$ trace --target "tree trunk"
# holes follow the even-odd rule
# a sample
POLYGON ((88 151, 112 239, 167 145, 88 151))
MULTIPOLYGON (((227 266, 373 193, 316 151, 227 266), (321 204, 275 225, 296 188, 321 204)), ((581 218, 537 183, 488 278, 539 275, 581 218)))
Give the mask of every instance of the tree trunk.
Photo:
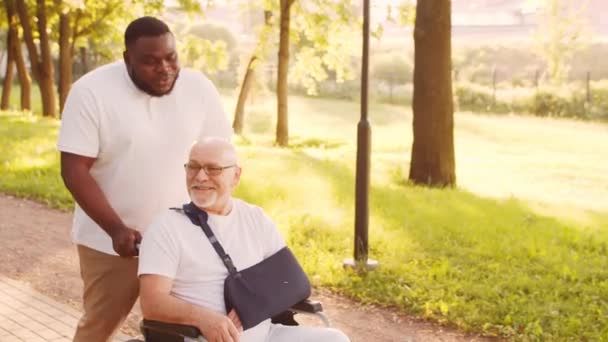
POLYGON ((20 86, 20 105, 22 111, 27 111, 31 110, 31 81, 24 58, 22 51, 22 47, 19 38, 17 29, 15 32, 14 38, 11 43, 11 48, 13 52, 14 59, 17 67, 17 72, 19 80, 20 86))
POLYGON ((21 110, 31 110, 31 80, 25 63, 19 36, 19 26, 17 20, 17 15, 14 0, 6 0, 5 4, 6 6, 6 11, 9 24, 10 46, 7 47, 7 51, 11 51, 12 55, 17 67, 17 72, 20 84, 20 100, 21 110))
MULTIPOLYGON (((255 71, 253 66, 255 61, 256 61, 257 57, 254 53, 250 59, 241 86, 235 111, 233 126, 234 131, 238 134, 242 134, 243 129, 244 125, 244 112, 245 106, 251 87, 253 81, 255 77, 255 71)), ((264 14, 265 26, 271 26, 272 11, 266 10, 265 9, 264 14)))
POLYGON ((277 116, 276 143, 280 146, 288 146, 288 76, 289 50, 290 10, 294 0, 280 0, 280 36, 278 58, 278 70, 276 90, 277 92, 277 116))
POLYGON ((453 133, 453 106, 451 72, 451 11, 450 0, 428 0, 417 2, 414 34, 415 50, 413 108, 413 128, 414 138, 412 150, 409 179, 415 183, 436 186, 445 186, 454 185, 456 181, 453 133))
POLYGON ((28 111, 32 109, 31 102, 31 79, 26 66, 23 54, 21 48, 21 44, 17 38, 15 44, 14 42, 15 59, 17 67, 17 71, 20 85, 20 103, 22 111, 28 111))
POLYGON ((7 52, 6 56, 7 56, 6 62, 5 77, 3 81, 2 91, 2 95, 0 103, 0 109, 5 110, 9 109, 10 103, 10 97, 13 83, 14 59, 14 54, 11 48, 14 37, 14 33, 11 26, 7 35, 7 40, 6 48, 7 52))
POLYGON ((71 35, 71 27, 70 23, 71 17, 69 12, 60 13, 59 32, 59 83, 58 87, 59 95, 59 104, 60 112, 63 112, 63 107, 72 83, 73 77, 73 54, 72 45, 70 41, 71 35))
POLYGON ((89 65, 88 59, 87 48, 83 46, 79 48, 80 54, 81 72, 82 72, 81 76, 85 74, 89 71, 89 65))
POLYGON ((254 76, 254 70, 252 66, 257 58, 254 54, 250 59, 246 69, 242 84, 240 90, 234 116, 233 127, 235 134, 242 134, 244 123, 244 113, 245 105, 251 86, 254 76))
POLYGON ((54 69, 51 52, 49 36, 47 30, 47 12, 45 4, 45 0, 37 0, 36 11, 37 23, 39 36, 41 60, 39 64, 39 75, 38 82, 41 94, 43 111, 43 116, 56 117, 57 115, 56 100, 56 94, 54 88, 54 69))
POLYGON ((24 0, 16 0, 16 6, 17 12, 23 33, 23 37, 27 48, 30 62, 30 66, 32 73, 33 78, 38 82, 39 76, 38 74, 39 70, 38 63, 39 65, 39 56, 37 48, 34 41, 33 35, 33 31, 27 7, 24 0))

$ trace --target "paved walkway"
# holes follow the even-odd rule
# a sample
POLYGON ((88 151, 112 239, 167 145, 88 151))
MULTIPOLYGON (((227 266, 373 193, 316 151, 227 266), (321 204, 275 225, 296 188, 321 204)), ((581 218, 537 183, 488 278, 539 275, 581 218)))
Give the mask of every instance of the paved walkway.
MULTIPOLYGON (((74 309, 51 299, 31 289, 28 285, 5 277, 0 274, 0 342, 26 341, 31 342, 51 341, 56 342, 70 342, 81 313, 74 309)), ((123 335, 119 335, 113 341, 118 342, 127 341, 130 337, 123 335)))

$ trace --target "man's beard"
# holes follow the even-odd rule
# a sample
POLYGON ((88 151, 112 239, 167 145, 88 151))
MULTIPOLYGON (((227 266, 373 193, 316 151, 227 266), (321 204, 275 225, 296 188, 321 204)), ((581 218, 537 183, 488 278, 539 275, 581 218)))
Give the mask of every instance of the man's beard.
POLYGON ((170 87, 167 91, 163 93, 159 93, 155 91, 150 87, 148 86, 138 78, 134 68, 128 68, 128 73, 132 81, 138 89, 152 96, 159 97, 163 96, 170 93, 173 89, 179 77, 180 69, 177 69, 175 77, 170 87))
POLYGON ((191 190, 190 193, 190 197, 193 203, 198 207, 202 209, 207 209, 213 206, 217 200, 217 196, 218 197, 216 193, 211 194, 205 198, 201 198, 196 196, 196 192, 191 190))

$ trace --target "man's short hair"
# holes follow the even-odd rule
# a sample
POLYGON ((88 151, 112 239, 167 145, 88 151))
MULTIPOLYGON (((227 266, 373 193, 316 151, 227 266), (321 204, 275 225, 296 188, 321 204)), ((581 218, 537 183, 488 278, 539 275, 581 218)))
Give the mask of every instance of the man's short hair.
POLYGON ((133 44, 141 37, 157 37, 167 33, 171 33, 169 27, 162 21, 154 17, 149 16, 145 16, 134 20, 127 26, 124 36, 125 42, 125 47, 127 48, 133 44))

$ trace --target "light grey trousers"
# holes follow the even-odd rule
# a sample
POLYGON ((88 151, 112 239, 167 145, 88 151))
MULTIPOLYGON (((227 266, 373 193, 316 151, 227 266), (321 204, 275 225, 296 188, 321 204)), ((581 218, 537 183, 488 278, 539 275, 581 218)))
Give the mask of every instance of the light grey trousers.
MULTIPOLYGON (((344 333, 339 330, 331 328, 306 326, 286 326, 278 324, 271 324, 269 331, 265 341, 245 341, 248 342, 350 342, 349 338, 344 333)), ((200 337, 196 340, 188 339, 188 341, 192 341, 207 342, 204 338, 200 337)))

